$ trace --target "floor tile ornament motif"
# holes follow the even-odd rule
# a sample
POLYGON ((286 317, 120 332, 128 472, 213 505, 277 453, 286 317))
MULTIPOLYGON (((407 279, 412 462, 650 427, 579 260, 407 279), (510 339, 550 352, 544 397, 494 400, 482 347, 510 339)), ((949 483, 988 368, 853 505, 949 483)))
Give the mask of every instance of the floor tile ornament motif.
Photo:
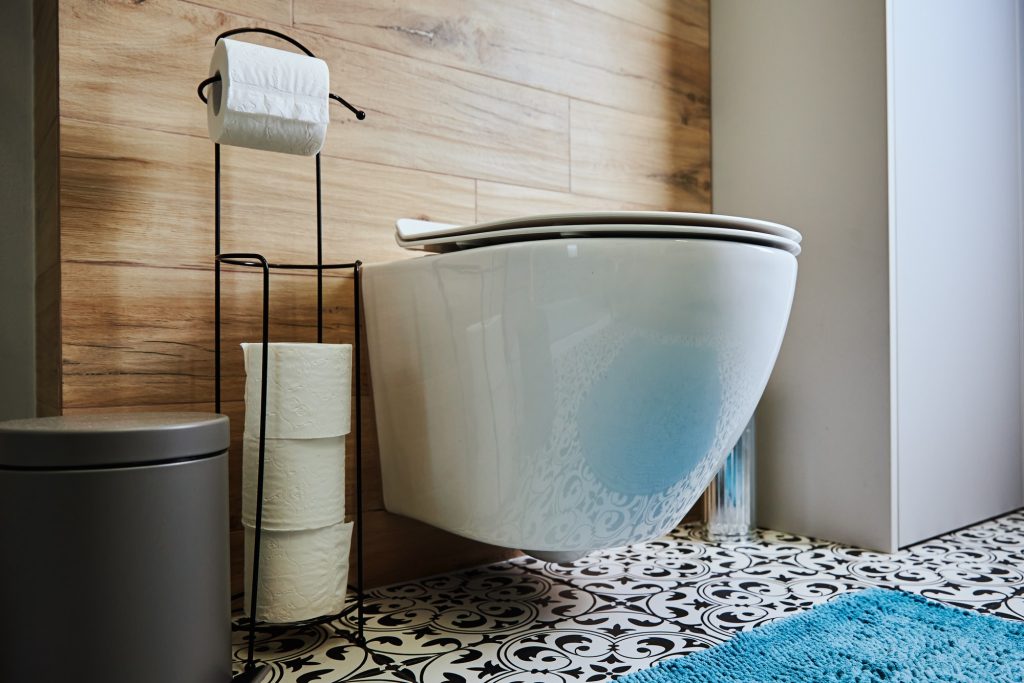
MULTIPOLYGON (((600 553, 565 567, 525 558, 370 591, 366 602, 368 652, 349 643, 345 636, 355 625, 350 621, 259 634, 257 658, 272 665, 271 680, 301 683, 354 681, 373 683, 597 683, 645 668, 658 661, 707 648, 760 624, 803 611, 842 593, 874 586, 894 587, 952 605, 1024 621, 1024 510, 888 555, 768 530, 760 531, 749 543, 707 544, 698 526, 686 525, 658 541, 600 553)), ((235 667, 240 670, 245 654, 245 632, 235 632, 235 667)))

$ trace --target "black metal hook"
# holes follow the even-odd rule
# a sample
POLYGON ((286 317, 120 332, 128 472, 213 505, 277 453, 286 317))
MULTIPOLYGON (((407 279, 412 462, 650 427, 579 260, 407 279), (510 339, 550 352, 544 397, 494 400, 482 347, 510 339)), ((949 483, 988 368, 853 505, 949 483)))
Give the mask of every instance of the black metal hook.
POLYGON ((329 92, 328 97, 340 103, 351 111, 356 116, 357 120, 361 120, 365 119, 366 115, 364 111, 356 109, 355 107, 338 95, 329 92))
MULTIPOLYGON (((263 28, 240 28, 229 30, 219 34, 215 40, 215 46, 221 39, 244 33, 259 33, 269 35, 283 40, 291 44, 303 52, 306 56, 315 57, 313 53, 301 43, 293 38, 277 31, 263 28)), ((205 105, 209 101, 205 93, 205 88, 211 84, 222 80, 222 76, 218 73, 205 79, 198 85, 197 90, 198 97, 205 105)), ((366 116, 365 112, 356 108, 340 96, 333 93, 328 93, 328 97, 340 103, 352 112, 358 120, 363 120, 366 116)))
POLYGON ((215 45, 222 39, 235 35, 245 33, 259 33, 273 36, 288 42, 300 50, 308 56, 316 57, 310 50, 297 40, 283 33, 270 29, 254 27, 244 27, 226 31, 219 34, 215 40, 215 45))
POLYGON ((221 81, 221 75, 218 73, 205 79, 200 83, 197 89, 197 93, 199 98, 204 104, 208 104, 208 99, 205 94, 205 88, 212 83, 221 81))

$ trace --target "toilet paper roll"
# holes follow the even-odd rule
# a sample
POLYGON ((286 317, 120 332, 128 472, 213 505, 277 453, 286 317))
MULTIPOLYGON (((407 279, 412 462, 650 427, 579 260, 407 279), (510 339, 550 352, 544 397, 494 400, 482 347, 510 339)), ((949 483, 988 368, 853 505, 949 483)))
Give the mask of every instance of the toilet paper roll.
MULTIPOLYGON (((345 494, 345 437, 330 437, 318 439, 265 439, 265 456, 262 528, 274 530, 290 530, 313 529, 335 524, 344 520, 345 494)), ((259 452, 259 437, 247 433, 243 440, 242 505, 242 522, 255 527, 259 452)))
MULTIPOLYGON (((274 623, 285 623, 305 620, 339 612, 344 607, 348 577, 349 557, 353 523, 341 523, 317 529, 292 531, 263 530, 260 556, 259 591, 256 620, 274 623)), ((251 589, 252 563, 255 532, 252 527, 245 526, 245 613, 249 617, 251 589)))
MULTIPOLYGON (((351 378, 351 344, 271 343, 268 350, 268 376, 266 436, 270 438, 299 439, 341 436, 350 432, 351 378)), ((262 343, 242 343, 246 374, 245 401, 245 432, 255 436, 259 435, 262 343)))
POLYGON ((317 154, 323 145, 329 120, 329 69, 323 60, 287 51, 230 39, 221 39, 215 46, 210 66, 209 76, 220 75, 221 80, 210 85, 207 90, 207 113, 209 137, 216 143, 307 156, 317 154))

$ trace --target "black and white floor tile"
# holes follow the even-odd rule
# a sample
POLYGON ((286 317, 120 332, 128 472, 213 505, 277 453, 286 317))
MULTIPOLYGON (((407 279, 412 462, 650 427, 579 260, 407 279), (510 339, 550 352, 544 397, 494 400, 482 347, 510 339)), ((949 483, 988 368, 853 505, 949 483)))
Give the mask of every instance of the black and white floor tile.
MULTIPOLYGON (((1020 511, 889 555, 767 530, 745 543, 707 543, 698 526, 685 526, 657 541, 598 554, 564 567, 525 557, 480 568, 374 590, 366 600, 368 652, 346 639, 355 626, 354 617, 324 625, 262 633, 257 637, 256 656, 274 669, 270 680, 301 683, 355 681, 363 683, 597 683, 646 667, 662 659, 700 650, 728 639, 733 633, 810 608, 843 592, 874 586, 896 587, 956 606, 1024 621, 1024 511, 1020 511)), ((246 633, 235 630, 235 670, 241 670, 246 652, 246 633)))

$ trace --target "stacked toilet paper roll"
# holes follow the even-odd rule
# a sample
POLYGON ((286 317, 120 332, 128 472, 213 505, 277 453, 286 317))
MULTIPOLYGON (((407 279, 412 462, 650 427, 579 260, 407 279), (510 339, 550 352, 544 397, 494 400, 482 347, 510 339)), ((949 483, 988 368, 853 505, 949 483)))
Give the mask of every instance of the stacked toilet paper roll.
MULTIPOLYGON (((352 525, 344 523, 344 439, 350 428, 351 345, 279 343, 268 344, 266 421, 265 426, 262 527, 260 552, 259 591, 256 620, 277 623, 296 622, 339 612, 345 603, 352 525)), ((245 564, 246 614, 250 607, 252 560, 255 540, 261 395, 262 343, 242 344, 246 373, 243 472, 242 521, 245 528, 245 564)))

